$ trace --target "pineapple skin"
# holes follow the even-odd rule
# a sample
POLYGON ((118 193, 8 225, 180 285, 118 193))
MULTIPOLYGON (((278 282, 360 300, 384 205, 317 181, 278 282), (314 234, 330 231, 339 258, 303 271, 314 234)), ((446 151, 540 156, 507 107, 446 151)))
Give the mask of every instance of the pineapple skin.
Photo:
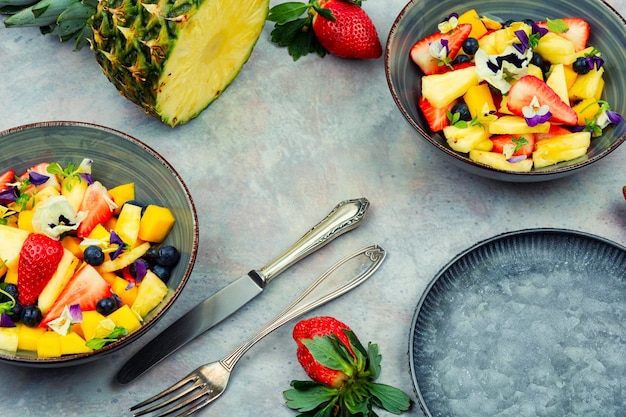
POLYGON ((248 59, 262 31, 269 9, 269 0, 146 0, 99 0, 96 12, 90 20, 93 37, 91 47, 98 63, 108 80, 116 87, 120 94, 139 106, 148 114, 173 127, 185 123, 199 115, 204 109, 217 99, 236 77, 248 59))

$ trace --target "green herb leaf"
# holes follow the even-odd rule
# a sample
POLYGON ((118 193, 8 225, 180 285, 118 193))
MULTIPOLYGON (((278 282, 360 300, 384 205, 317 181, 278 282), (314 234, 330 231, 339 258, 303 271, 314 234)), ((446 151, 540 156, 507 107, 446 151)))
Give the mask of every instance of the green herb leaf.
POLYGON ((305 3, 297 2, 286 2, 273 7, 269 11, 267 19, 268 21, 275 22, 279 24, 284 24, 298 19, 303 14, 307 12, 311 5, 305 3))
POLYGON ((566 22, 562 19, 546 19, 548 30, 549 30, 556 33, 563 33, 568 31, 569 27, 566 22))
POLYGON ((105 338, 93 338, 86 342, 86 346, 95 350, 99 349, 103 347, 109 343, 116 342, 120 338, 128 334, 127 330, 123 327, 117 325, 110 334, 105 338))
MULTIPOLYGON (((283 392, 284 396, 287 400, 286 404, 289 408, 297 410, 301 412, 312 411, 330 401, 335 402, 338 394, 338 390, 318 383, 313 383, 315 384, 305 389, 291 389, 283 392)), ((301 381, 292 381, 292 385, 293 387, 295 382, 303 382, 301 381)))
POLYGON ((377 405, 394 414, 398 414, 409 409, 411 404, 411 401, 407 394, 397 388, 384 384, 376 383, 372 383, 367 386, 368 391, 377 401, 377 405))
POLYGON ((515 145, 515 147, 513 151, 513 153, 515 153, 524 146, 529 143, 528 142, 526 138, 522 137, 514 137, 513 136, 512 141, 515 145))

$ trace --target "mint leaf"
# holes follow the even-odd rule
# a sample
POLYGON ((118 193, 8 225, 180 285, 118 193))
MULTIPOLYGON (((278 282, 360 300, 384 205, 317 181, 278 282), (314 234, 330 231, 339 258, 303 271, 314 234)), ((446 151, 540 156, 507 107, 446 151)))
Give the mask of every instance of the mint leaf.
POLYGON ((384 384, 376 383, 372 383, 367 386, 368 391, 375 399, 377 405, 394 414, 398 414, 409 409, 411 404, 411 401, 407 394, 397 388, 384 384))
POLYGON ((99 349, 103 347, 107 344, 117 341, 119 338, 124 336, 128 334, 127 330, 123 327, 117 325, 110 334, 105 338, 93 338, 86 342, 86 346, 95 350, 99 349))
POLYGON ((528 142, 527 139, 526 139, 522 137, 514 137, 513 136, 512 141, 515 145, 515 147, 513 151, 513 153, 515 153, 524 146, 529 143, 528 142))
POLYGON ((569 27, 565 21, 561 19, 546 19, 548 29, 553 32, 558 33, 564 33, 568 31, 569 27))
POLYGON ((280 4, 271 8, 268 15, 267 20, 273 22, 280 24, 282 24, 293 21, 299 18, 302 14, 306 13, 310 6, 307 4, 299 2, 285 2, 287 3, 280 4))

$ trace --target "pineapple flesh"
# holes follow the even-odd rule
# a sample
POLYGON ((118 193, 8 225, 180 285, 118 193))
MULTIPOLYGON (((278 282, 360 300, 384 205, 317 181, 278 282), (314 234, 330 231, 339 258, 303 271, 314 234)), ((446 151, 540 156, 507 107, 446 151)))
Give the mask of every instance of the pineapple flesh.
POLYGON ((100 0, 96 12, 91 21, 93 33, 92 48, 103 71, 120 93, 141 107, 149 114, 172 126, 188 122, 219 97, 235 78, 248 59, 262 31, 269 8, 269 0, 150 0, 143 2, 136 0, 100 0))

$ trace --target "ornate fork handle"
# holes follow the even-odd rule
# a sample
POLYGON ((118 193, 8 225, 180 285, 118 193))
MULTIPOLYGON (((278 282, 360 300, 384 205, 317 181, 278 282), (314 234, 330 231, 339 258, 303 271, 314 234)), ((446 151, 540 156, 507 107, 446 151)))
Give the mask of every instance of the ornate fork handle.
POLYGON ((239 360, 250 348, 267 335, 279 327, 291 320, 314 309, 319 306, 338 297, 356 287, 370 277, 380 266, 386 255, 385 250, 376 244, 361 249, 341 259, 330 268, 322 275, 294 301, 266 325, 249 338, 231 353, 218 362, 226 369, 231 372, 239 360), (324 291, 319 287, 338 269, 350 261, 361 256, 365 262, 366 268, 349 280, 344 282, 339 285, 324 291))

